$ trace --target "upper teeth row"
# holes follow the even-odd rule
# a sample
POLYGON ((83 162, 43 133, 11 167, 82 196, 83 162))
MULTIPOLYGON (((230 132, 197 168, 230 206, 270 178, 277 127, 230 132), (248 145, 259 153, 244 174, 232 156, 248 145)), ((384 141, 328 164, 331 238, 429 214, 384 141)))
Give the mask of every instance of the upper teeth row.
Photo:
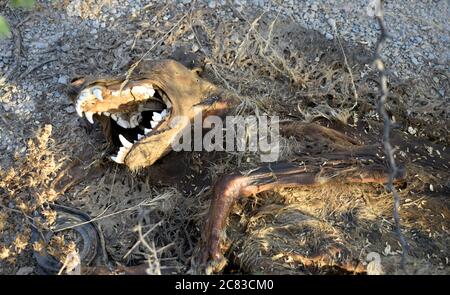
MULTIPOLYGON (((79 95, 75 105, 77 113, 81 118, 83 115, 83 111, 89 123, 93 124, 93 118, 94 112, 84 112, 82 108, 83 104, 87 101, 96 99, 102 101, 103 99, 102 88, 98 86, 94 86, 90 88, 83 89, 79 95)), ((130 92, 135 96, 143 98, 149 98, 154 96, 155 91, 151 85, 146 86, 135 86, 131 89, 124 89, 121 91, 112 91, 111 94, 113 96, 119 96, 125 93, 129 93, 130 92)), ((118 122, 119 125, 125 128, 135 128, 138 124, 136 116, 134 119, 130 120, 131 124, 127 125, 123 120, 121 123, 118 122)), ((109 112, 104 112, 102 113, 109 116, 109 112)))

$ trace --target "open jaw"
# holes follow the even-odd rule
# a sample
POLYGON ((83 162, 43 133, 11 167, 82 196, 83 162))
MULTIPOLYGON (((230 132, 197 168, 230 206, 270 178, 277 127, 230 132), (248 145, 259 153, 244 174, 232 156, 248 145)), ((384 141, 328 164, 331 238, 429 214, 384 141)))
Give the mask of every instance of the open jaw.
POLYGON ((147 80, 141 80, 137 81, 130 81, 123 88, 120 81, 105 83, 99 82, 88 86, 80 92, 75 101, 75 107, 79 116, 85 116, 88 121, 93 124, 95 119, 99 120, 108 134, 110 140, 114 146, 114 155, 110 157, 115 162, 123 164, 127 156, 136 144, 149 137, 157 133, 166 126, 172 112, 172 104, 166 93, 159 87, 153 83, 147 80))

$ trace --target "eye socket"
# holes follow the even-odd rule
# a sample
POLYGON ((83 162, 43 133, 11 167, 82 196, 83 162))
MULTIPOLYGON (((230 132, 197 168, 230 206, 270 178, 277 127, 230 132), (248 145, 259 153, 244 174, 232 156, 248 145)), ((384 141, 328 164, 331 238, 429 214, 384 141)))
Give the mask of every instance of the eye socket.
POLYGON ((73 86, 78 86, 82 85, 85 81, 85 78, 83 77, 76 77, 71 79, 70 84, 73 86))

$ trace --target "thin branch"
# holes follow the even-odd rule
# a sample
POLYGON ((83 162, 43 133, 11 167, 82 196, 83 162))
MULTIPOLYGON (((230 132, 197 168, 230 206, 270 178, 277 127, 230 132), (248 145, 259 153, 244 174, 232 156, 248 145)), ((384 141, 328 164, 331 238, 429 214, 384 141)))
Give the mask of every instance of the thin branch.
POLYGON ((125 87, 129 80, 132 74, 135 69, 146 56, 161 42, 176 28, 177 28, 180 23, 187 17, 186 13, 179 21, 156 42, 141 56, 139 60, 132 65, 127 72, 127 75, 124 81, 121 85, 120 90, 121 92, 124 86, 125 87))
POLYGON ((381 88, 380 93, 380 98, 378 104, 378 112, 381 118, 382 117, 384 122, 383 135, 383 140, 384 149, 389 165, 389 176, 387 186, 388 190, 392 192, 394 200, 394 205, 393 212, 396 230, 402 249, 401 267, 406 273, 405 264, 406 256, 409 247, 401 231, 401 227, 399 213, 399 208, 400 202, 398 193, 393 184, 393 181, 399 170, 394 158, 394 150, 390 142, 390 133, 392 125, 393 125, 386 110, 385 106, 388 96, 387 75, 384 63, 381 56, 382 50, 389 36, 384 21, 383 0, 376 0, 376 7, 375 16, 379 25, 381 33, 377 42, 374 59, 374 63, 379 72, 381 88))

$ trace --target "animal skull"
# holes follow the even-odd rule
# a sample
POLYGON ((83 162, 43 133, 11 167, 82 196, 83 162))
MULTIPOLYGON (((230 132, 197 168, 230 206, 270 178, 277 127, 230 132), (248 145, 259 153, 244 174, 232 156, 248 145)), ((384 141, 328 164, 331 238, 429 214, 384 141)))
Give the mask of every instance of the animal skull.
POLYGON ((170 151, 172 141, 186 127, 187 123, 193 119, 199 109, 193 107, 208 98, 216 95, 220 92, 214 85, 199 77, 197 69, 191 70, 175 60, 163 60, 161 61, 144 61, 134 70, 130 79, 98 79, 88 78, 74 79, 69 93, 75 105, 78 115, 83 116, 92 124, 96 120, 101 123, 106 138, 116 147, 115 152, 111 159, 116 162, 128 166, 132 171, 151 165, 170 151), (175 120, 180 117, 190 120, 175 120))

